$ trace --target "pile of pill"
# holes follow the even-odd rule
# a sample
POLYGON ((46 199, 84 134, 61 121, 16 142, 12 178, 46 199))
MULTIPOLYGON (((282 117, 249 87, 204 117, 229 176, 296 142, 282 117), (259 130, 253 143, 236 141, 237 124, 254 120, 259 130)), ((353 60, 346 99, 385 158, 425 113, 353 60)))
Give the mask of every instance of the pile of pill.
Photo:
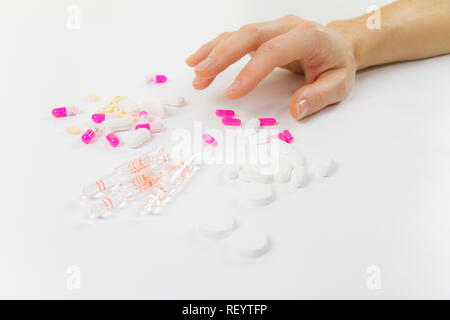
POLYGON ((161 147, 161 148, 154 149, 139 157, 131 160, 115 168, 113 172, 97 179, 87 185, 82 191, 82 196, 83 202, 90 200, 95 201, 90 205, 89 214, 89 218, 103 218, 109 216, 114 209, 125 205, 131 201, 142 201, 141 214, 154 214, 158 212, 164 203, 168 201, 173 195, 193 173, 195 166, 192 157, 182 160, 175 160, 171 159, 166 149, 161 147))
MULTIPOLYGON (((124 140, 126 145, 131 148, 137 148, 148 142, 153 134, 161 132, 163 128, 162 118, 166 115, 165 107, 181 107, 186 105, 185 99, 180 96, 169 96, 165 98, 154 101, 146 101, 138 103, 124 96, 116 96, 104 107, 97 110, 91 117, 91 125, 85 130, 81 137, 81 141, 86 144, 90 144, 98 140, 99 136, 104 136, 109 145, 115 148, 122 144, 117 132, 129 131, 124 140)), ((76 106, 69 106, 67 107, 60 107, 52 109, 52 115, 57 118, 73 116, 77 115, 80 109, 76 106)), ((81 133, 81 129, 75 126, 66 126, 67 133, 76 135, 81 133)), ((91 92, 88 96, 89 100, 94 101, 98 101, 98 96, 91 92)), ((157 83, 165 82, 168 78, 162 78, 162 75, 157 75, 157 83)))

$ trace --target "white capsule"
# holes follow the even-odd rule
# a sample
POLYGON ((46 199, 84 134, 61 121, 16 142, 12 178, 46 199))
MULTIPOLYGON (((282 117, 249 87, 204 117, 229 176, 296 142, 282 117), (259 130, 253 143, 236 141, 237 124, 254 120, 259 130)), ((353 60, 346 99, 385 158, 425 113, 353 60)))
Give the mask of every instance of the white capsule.
POLYGON ((101 127, 110 129, 111 130, 115 132, 120 131, 125 131, 129 130, 132 126, 134 121, 132 119, 128 118, 117 118, 115 119, 110 119, 106 120, 101 123, 101 127))
POLYGON ((147 101, 142 104, 142 107, 149 112, 152 116, 160 118, 164 118, 166 114, 165 106, 161 103, 156 101, 147 101))
POLYGON ((236 179, 239 177, 239 173, 242 167, 242 165, 238 164, 230 164, 226 166, 225 170, 226 176, 230 179, 236 179))
POLYGON ((235 227, 235 223, 234 219, 231 215, 227 214, 218 214, 210 211, 209 214, 206 214, 200 217, 197 223, 197 229, 200 234, 208 238, 213 239, 219 239, 224 238, 230 235, 235 227))
POLYGON ((160 100, 161 104, 165 106, 178 107, 182 107, 186 105, 186 101, 184 97, 180 96, 173 95, 165 97, 164 98, 160 100))
POLYGON ((135 102, 125 97, 117 102, 116 106, 121 110, 126 113, 130 115, 135 116, 139 113, 140 109, 140 105, 135 102))
POLYGON ((144 128, 140 128, 138 129, 130 132, 126 140, 126 144, 131 148, 137 148, 139 147, 149 140, 151 136, 151 132, 148 129, 144 128))
POLYGON ((333 172, 334 168, 334 161, 330 158, 326 158, 328 159, 321 160, 318 164, 316 168, 317 174, 322 177, 326 177, 330 176, 333 172))
POLYGON ((292 170, 290 178, 290 183, 291 187, 295 188, 299 188, 304 186, 306 184, 307 176, 306 171, 304 167, 298 166, 300 167, 296 167, 292 170))
POLYGON ((239 194, 241 201, 247 204, 254 206, 263 206, 268 204, 273 201, 274 197, 273 189, 271 184, 249 183, 241 183, 239 190, 239 194))
POLYGON ((252 228, 244 227, 235 231, 227 242, 228 246, 238 255, 246 257, 257 257, 262 255, 268 251, 269 245, 269 241, 266 233, 260 230, 252 228))
POLYGON ((249 166, 245 166, 239 171, 238 178, 241 180, 245 182, 252 182, 265 184, 270 183, 273 181, 273 175, 269 174, 262 174, 259 168, 257 167, 249 166))
POLYGON ((278 167, 274 175, 274 180, 279 183, 285 183, 289 182, 291 173, 293 168, 290 163, 283 161, 281 161, 278 165, 278 167))

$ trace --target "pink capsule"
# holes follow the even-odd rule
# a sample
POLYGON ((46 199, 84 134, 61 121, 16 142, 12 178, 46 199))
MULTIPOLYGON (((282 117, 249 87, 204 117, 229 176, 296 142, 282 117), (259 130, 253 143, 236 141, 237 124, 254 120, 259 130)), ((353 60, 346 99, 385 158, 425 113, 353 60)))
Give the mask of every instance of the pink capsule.
POLYGON ((284 136, 287 139, 285 140, 287 143, 291 143, 293 141, 293 137, 291 133, 289 132, 291 131, 285 130, 282 132, 284 136))
POLYGON ((277 122, 275 118, 259 118, 260 124, 260 126, 271 126, 276 125, 277 122))
POLYGON ((235 114, 233 110, 217 109, 215 112, 218 117, 227 117, 231 118, 234 117, 235 114))
POLYGON ((54 108, 52 111, 52 115, 57 118, 71 116, 75 115, 78 113, 79 109, 77 106, 66 106, 68 107, 64 107, 54 108))
POLYGON ((149 75, 147 76, 146 77, 146 82, 150 84, 155 83, 165 83, 167 81, 167 77, 164 75, 149 75))
POLYGON ((97 114, 93 114, 91 118, 93 122, 98 123, 100 123, 106 120, 111 119, 117 118, 119 117, 118 114, 114 113, 106 113, 108 114, 102 113, 95 113, 97 114))
POLYGON ((225 117, 221 119, 221 120, 224 125, 231 126, 240 126, 241 124, 241 120, 237 118, 231 118, 225 117))
POLYGON ((106 139, 112 147, 117 147, 119 145, 120 141, 118 137, 112 132, 111 132, 106 135, 106 139))
POLYGON ((86 144, 90 144, 93 140, 95 138, 96 134, 99 130, 99 128, 94 128, 92 129, 87 129, 84 134, 83 134, 81 138, 84 143, 86 144))
POLYGON ((204 133, 202 136, 202 140, 207 144, 211 145, 211 146, 215 147, 217 146, 217 142, 212 136, 207 133, 204 133))

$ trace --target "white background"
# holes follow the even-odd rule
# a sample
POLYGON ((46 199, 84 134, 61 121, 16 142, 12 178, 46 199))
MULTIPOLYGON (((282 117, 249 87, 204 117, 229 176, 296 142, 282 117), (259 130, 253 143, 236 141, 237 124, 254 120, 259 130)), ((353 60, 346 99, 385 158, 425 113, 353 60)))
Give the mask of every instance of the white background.
POLYGON ((298 124, 288 113, 289 96, 302 84, 302 77, 277 70, 245 98, 230 102, 222 94, 248 58, 232 66, 205 91, 199 92, 191 88, 193 73, 184 63, 185 58, 198 47, 221 32, 237 29, 243 24, 273 19, 291 13, 323 23, 336 19, 350 18, 365 13, 367 7, 388 1, 241 1, 10 1, 0 2, 0 86, 2 118, 0 233, 0 298, 288 298, 450 298, 450 107, 450 56, 379 67, 359 73, 352 93, 344 102, 298 124), (281 128, 292 130, 296 140, 295 147, 305 155, 310 169, 319 158, 332 156, 338 164, 337 174, 327 179, 313 177, 305 188, 296 191, 277 185, 277 199, 265 208, 246 208, 237 201, 234 182, 224 181, 220 167, 203 166, 175 201, 158 217, 138 218, 134 206, 118 211, 114 218, 94 224, 86 223, 87 210, 76 202, 82 187, 91 180, 108 172, 115 166, 151 148, 168 142, 173 128, 193 129, 193 120, 201 120, 205 128, 221 128, 213 112, 218 106, 231 106, 244 119, 261 116, 276 116, 281 128), (88 126, 90 114, 115 96, 123 94, 137 100, 175 91, 190 100, 187 108, 172 110, 165 122, 166 130, 141 149, 111 148, 102 140, 88 146, 64 132, 66 124, 88 126), (271 251, 258 259, 241 259, 229 254, 223 241, 213 242, 202 240, 192 232, 192 223, 199 212, 224 211, 234 215, 241 225, 261 227, 271 238, 271 251), (51 119, 50 112, 53 106, 80 104, 83 112, 75 118, 51 119), (78 265, 81 271, 81 289, 68 291, 66 284, 69 265, 78 265), (366 269, 372 264, 381 269, 381 290, 368 290, 366 269), (68 5, 77 5, 81 10, 81 23, 79 31, 66 28, 68 5), (170 80, 164 85, 148 87, 142 77, 150 72, 167 74, 170 80), (87 101, 89 91, 102 97, 98 105, 87 101))

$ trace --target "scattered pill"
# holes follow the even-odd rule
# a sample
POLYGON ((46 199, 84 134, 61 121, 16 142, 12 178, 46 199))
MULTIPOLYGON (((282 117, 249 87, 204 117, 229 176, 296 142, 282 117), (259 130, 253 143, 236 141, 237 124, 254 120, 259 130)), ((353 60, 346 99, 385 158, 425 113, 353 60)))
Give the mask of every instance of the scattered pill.
POLYGON ((235 114, 233 110, 219 109, 218 108, 215 112, 215 114, 219 117, 226 117, 230 118, 234 117, 235 114))
POLYGON ((271 126, 276 125, 277 122, 275 118, 259 118, 260 124, 262 126, 271 126))
POLYGON ((289 130, 285 130, 281 133, 284 135, 285 139, 284 141, 288 143, 291 143, 293 141, 293 137, 289 130))
POLYGON ((76 115, 79 111, 79 107, 75 106, 66 106, 68 107, 64 107, 54 108, 52 111, 52 115, 57 118, 63 117, 72 116, 76 115))
POLYGON ((274 198, 274 194, 273 189, 271 184, 249 183, 241 183, 239 190, 239 195, 244 203, 254 206, 263 206, 268 204, 272 202, 274 198))
POLYGON ((262 174, 260 168, 253 166, 245 166, 239 171, 238 176, 238 178, 243 181, 246 182, 251 182, 265 184, 271 183, 273 180, 273 175, 269 174, 262 174))
POLYGON ((240 126, 241 124, 241 120, 237 118, 233 118, 223 117, 221 120, 221 121, 224 125, 231 126, 240 126))
POLYGON ((123 112, 134 116, 138 114, 141 108, 140 107, 137 103, 127 98, 123 98, 116 102, 116 108, 123 112))
POLYGON ((137 148, 139 147, 149 140, 151 136, 151 132, 148 130, 144 128, 140 128, 130 132, 127 138, 126 143, 130 148, 137 148))
POLYGON ((115 134, 114 132, 108 129, 105 133, 106 137, 106 139, 112 147, 116 147, 120 144, 120 140, 119 139, 115 134))
POLYGON ((73 126, 67 126, 66 128, 66 132, 73 135, 79 135, 81 133, 81 129, 79 127, 73 126))
POLYGON ((307 176, 306 171, 304 167, 299 166, 294 168, 293 169, 291 173, 290 180, 290 185, 295 188, 299 188, 304 186, 306 184, 307 176))
POLYGON ((112 109, 115 109, 111 106, 109 106, 107 107, 98 109, 97 112, 98 113, 111 113, 115 110, 112 109))
POLYGON ((154 101, 148 101, 143 103, 142 108, 146 110, 152 116, 159 118, 164 118, 166 114, 166 110, 164 105, 162 103, 154 101))
POLYGON ((91 116, 92 121, 96 123, 100 123, 106 120, 117 118, 119 117, 117 114, 113 113, 96 113, 91 116))
POLYGON ((184 97, 180 96, 168 96, 160 100, 163 105, 166 106, 178 107, 182 107, 186 105, 186 101, 184 97))
POLYGON ((89 93, 88 95, 88 99, 93 102, 95 102, 99 100, 99 97, 94 93, 89 93))
POLYGON ((214 211, 209 211, 209 214, 205 214, 198 219, 197 225, 197 229, 199 233, 206 237, 210 239, 219 239, 224 238, 230 235, 235 227, 235 223, 234 219, 231 215, 227 214, 222 214, 214 213, 214 211))
POLYGON ((148 84, 159 83, 165 83, 167 80, 167 76, 163 75, 147 75, 145 78, 145 79, 148 84))
POLYGON ((316 169, 319 176, 323 177, 327 177, 331 175, 334 169, 335 163, 334 165, 334 161, 330 158, 326 158, 328 159, 321 160, 318 164, 316 169))
POLYGON ((245 257, 258 257, 262 255, 268 251, 269 245, 269 241, 266 233, 260 230, 252 228, 247 227, 243 227, 233 232, 227 242, 228 245, 237 255, 245 257))
POLYGON ((213 146, 211 147, 216 147, 217 145, 217 143, 216 139, 209 134, 208 133, 204 133, 202 136, 202 138, 203 142, 207 144, 213 146))
POLYGON ((116 119, 112 119, 106 120, 102 122, 102 126, 106 127, 110 129, 115 132, 118 131, 125 131, 129 130, 132 126, 134 121, 130 119, 126 118, 118 118, 116 119))
POLYGON ((93 141, 97 134, 98 133, 100 132, 100 128, 99 127, 95 127, 91 129, 87 129, 84 133, 81 138, 82 142, 86 144, 90 144, 93 141))
POLYGON ((229 179, 237 179, 239 176, 239 171, 241 170, 242 166, 243 165, 237 164, 228 164, 225 169, 226 175, 229 179))
POLYGON ((147 111, 143 110, 139 112, 138 117, 138 121, 136 127, 135 125, 135 129, 144 128, 148 129, 146 130, 151 130, 150 126, 151 118, 147 111))

